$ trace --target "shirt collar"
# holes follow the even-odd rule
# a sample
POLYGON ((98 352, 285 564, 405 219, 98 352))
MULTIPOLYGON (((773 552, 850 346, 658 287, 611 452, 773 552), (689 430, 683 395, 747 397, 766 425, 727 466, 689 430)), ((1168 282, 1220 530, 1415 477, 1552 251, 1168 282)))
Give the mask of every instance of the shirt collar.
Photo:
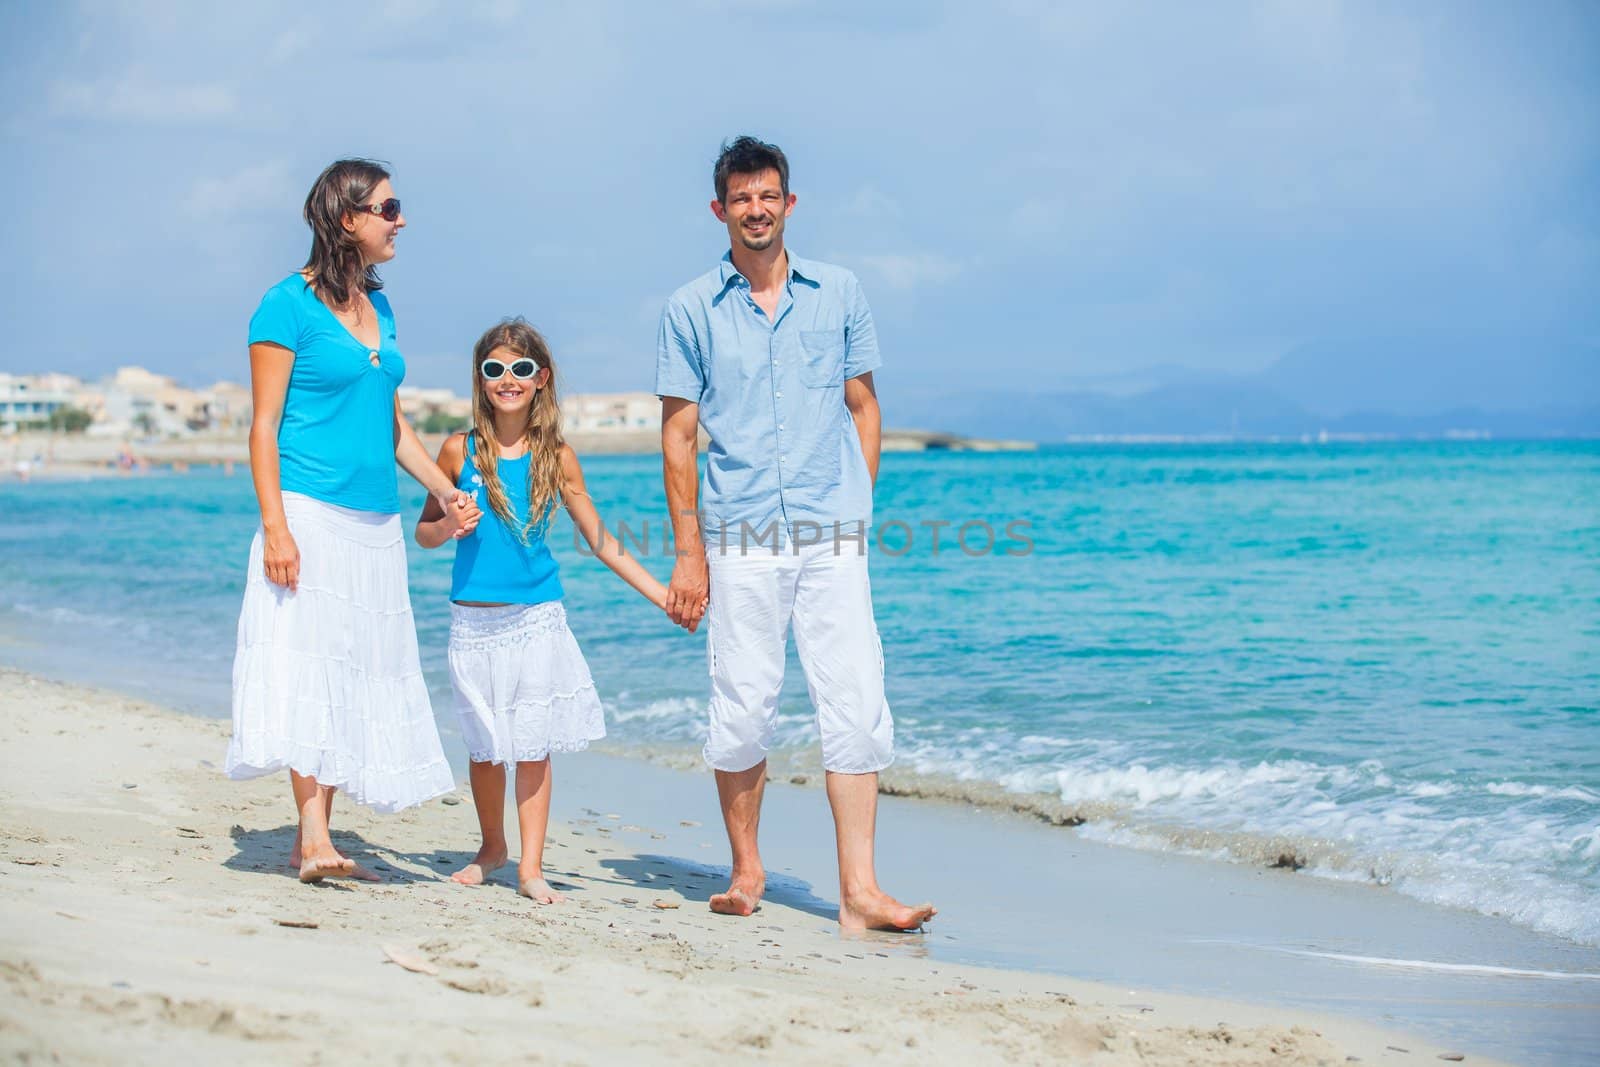
MULTIPOLYGON (((819 283, 817 273, 809 261, 800 258, 790 249, 786 249, 790 279, 801 281, 814 287, 819 283)), ((724 253, 719 265, 719 270, 722 292, 726 290, 735 280, 744 278, 734 265, 730 251, 724 253)))

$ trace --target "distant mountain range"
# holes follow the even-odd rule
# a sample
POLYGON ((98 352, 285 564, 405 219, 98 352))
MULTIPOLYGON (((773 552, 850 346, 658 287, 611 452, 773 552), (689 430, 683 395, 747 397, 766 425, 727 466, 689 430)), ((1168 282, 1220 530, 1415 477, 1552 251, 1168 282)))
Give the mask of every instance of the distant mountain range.
POLYGON ((1261 372, 1236 377, 1171 366, 1135 369, 1124 375, 1077 380, 1046 391, 988 387, 960 393, 916 393, 887 400, 890 423, 985 437, 1018 438, 1046 442, 1085 436, 1211 436, 1268 437, 1328 434, 1388 434, 1417 437, 1471 432, 1517 437, 1600 435, 1600 345, 1437 336, 1320 342, 1295 349, 1261 372))

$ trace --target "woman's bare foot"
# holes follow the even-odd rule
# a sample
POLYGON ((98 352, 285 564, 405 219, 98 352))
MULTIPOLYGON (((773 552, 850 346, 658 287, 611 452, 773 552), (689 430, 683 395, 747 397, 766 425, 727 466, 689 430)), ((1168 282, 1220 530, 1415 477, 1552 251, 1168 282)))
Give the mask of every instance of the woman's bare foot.
POLYGON ((931 903, 912 906, 903 905, 879 889, 847 897, 842 901, 838 920, 841 927, 847 930, 867 930, 908 931, 917 929, 938 913, 931 903))
POLYGON ((503 842, 496 846, 484 844, 470 862, 450 876, 451 880, 459 884, 470 886, 482 885, 494 871, 505 864, 509 859, 507 846, 503 842))
POLYGON ((537 876, 519 880, 518 891, 520 895, 527 897, 540 904, 554 904, 565 900, 564 895, 554 890, 544 878, 537 876))
POLYGON ((710 909, 715 913, 742 917, 750 916, 757 909, 765 887, 764 874, 758 873, 754 876, 735 874, 731 879, 729 889, 725 892, 712 895, 709 900, 710 909))
POLYGON ((355 877, 356 864, 330 847, 305 851, 299 866, 299 880, 304 883, 313 883, 329 877, 355 877))

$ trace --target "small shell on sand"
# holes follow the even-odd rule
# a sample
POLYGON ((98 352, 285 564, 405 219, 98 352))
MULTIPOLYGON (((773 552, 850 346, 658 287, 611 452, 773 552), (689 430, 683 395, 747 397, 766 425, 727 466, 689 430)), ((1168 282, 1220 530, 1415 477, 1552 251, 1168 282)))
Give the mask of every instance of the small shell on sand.
POLYGON ((652 902, 653 907, 663 910, 672 910, 680 907, 679 902, 662 899, 657 899, 652 902))
POLYGON ((415 953, 389 946, 382 946, 388 960, 411 972, 432 975, 438 975, 438 968, 426 959, 415 953))

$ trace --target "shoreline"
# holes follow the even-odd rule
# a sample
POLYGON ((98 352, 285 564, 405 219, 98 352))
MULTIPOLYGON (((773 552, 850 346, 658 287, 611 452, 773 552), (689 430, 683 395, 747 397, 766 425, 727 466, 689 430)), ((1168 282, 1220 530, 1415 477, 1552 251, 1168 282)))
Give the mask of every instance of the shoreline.
MULTIPOLYGON (((281 1055, 290 1033, 323 1024, 358 1042, 364 1037, 442 1052, 434 1026, 454 1026, 469 1050, 519 1046, 564 1059, 594 1060, 641 1052, 670 1059, 736 1049, 779 1062, 861 1052, 903 1061, 962 1054, 1035 1062, 1062 1057, 1113 1063, 1379 1062, 1414 1063, 1453 1049, 1296 1006, 1258 1007, 1235 995, 1237 958, 1205 980, 1225 1001, 963 962, 966 904, 952 885, 933 895, 946 911, 926 935, 842 938, 831 919, 826 815, 814 792, 774 784, 764 824, 774 889, 753 921, 720 919, 703 908, 727 860, 709 780, 593 753, 560 762, 548 857, 553 877, 573 887, 568 905, 541 910, 514 895, 507 872, 485 890, 457 888, 436 873, 464 860, 475 844, 470 802, 435 803, 387 818, 342 805, 334 822, 341 845, 390 870, 391 883, 307 888, 275 870, 274 856, 288 847, 288 803, 278 778, 229 783, 216 771, 228 724, 5 668, 0 670, 4 747, 4 966, 11 992, 0 1044, 21 1051, 63 1051, 76 1060, 109 1061, 103 1041, 139 1020, 117 1059, 150 1057, 173 1040, 228 1054, 281 1055), (384 963, 383 944, 423 958, 438 974, 414 974, 384 963), (530 1037, 522 1027, 529 1018, 560 1025, 530 1037), (329 965, 306 973, 308 948, 329 965), (606 1024, 588 1017, 599 998, 606 1024), (56 768, 76 767, 63 785, 56 768)), ((916 874, 927 824, 997 837, 1019 832, 990 815, 961 816, 958 807, 883 798, 881 852, 886 887, 926 885, 916 874)), ((1145 952, 1124 929, 1111 940, 1127 952, 1145 952)), ((1077 843, 1099 865, 1112 850, 1077 843)))
MULTIPOLYGON (((27 460, 30 464, 29 478, 77 478, 145 472, 150 467, 210 467, 230 464, 248 474, 249 454, 247 437, 242 434, 199 434, 184 438, 136 440, 117 435, 102 436, 25 431, 0 438, 0 479, 17 480, 17 462, 27 460), (136 458, 138 466, 132 471, 119 470, 118 459, 123 453, 136 458), (34 456, 43 461, 34 466, 34 456)), ((901 428, 884 430, 881 443, 884 452, 988 452, 1033 451, 1039 447, 1035 442, 976 438, 941 432, 901 428)), ((603 432, 575 431, 564 437, 581 456, 660 454, 659 430, 620 430, 603 432)), ((419 434, 430 455, 436 454, 446 434, 419 434)), ((703 431, 700 437, 701 452, 708 446, 703 431)))

